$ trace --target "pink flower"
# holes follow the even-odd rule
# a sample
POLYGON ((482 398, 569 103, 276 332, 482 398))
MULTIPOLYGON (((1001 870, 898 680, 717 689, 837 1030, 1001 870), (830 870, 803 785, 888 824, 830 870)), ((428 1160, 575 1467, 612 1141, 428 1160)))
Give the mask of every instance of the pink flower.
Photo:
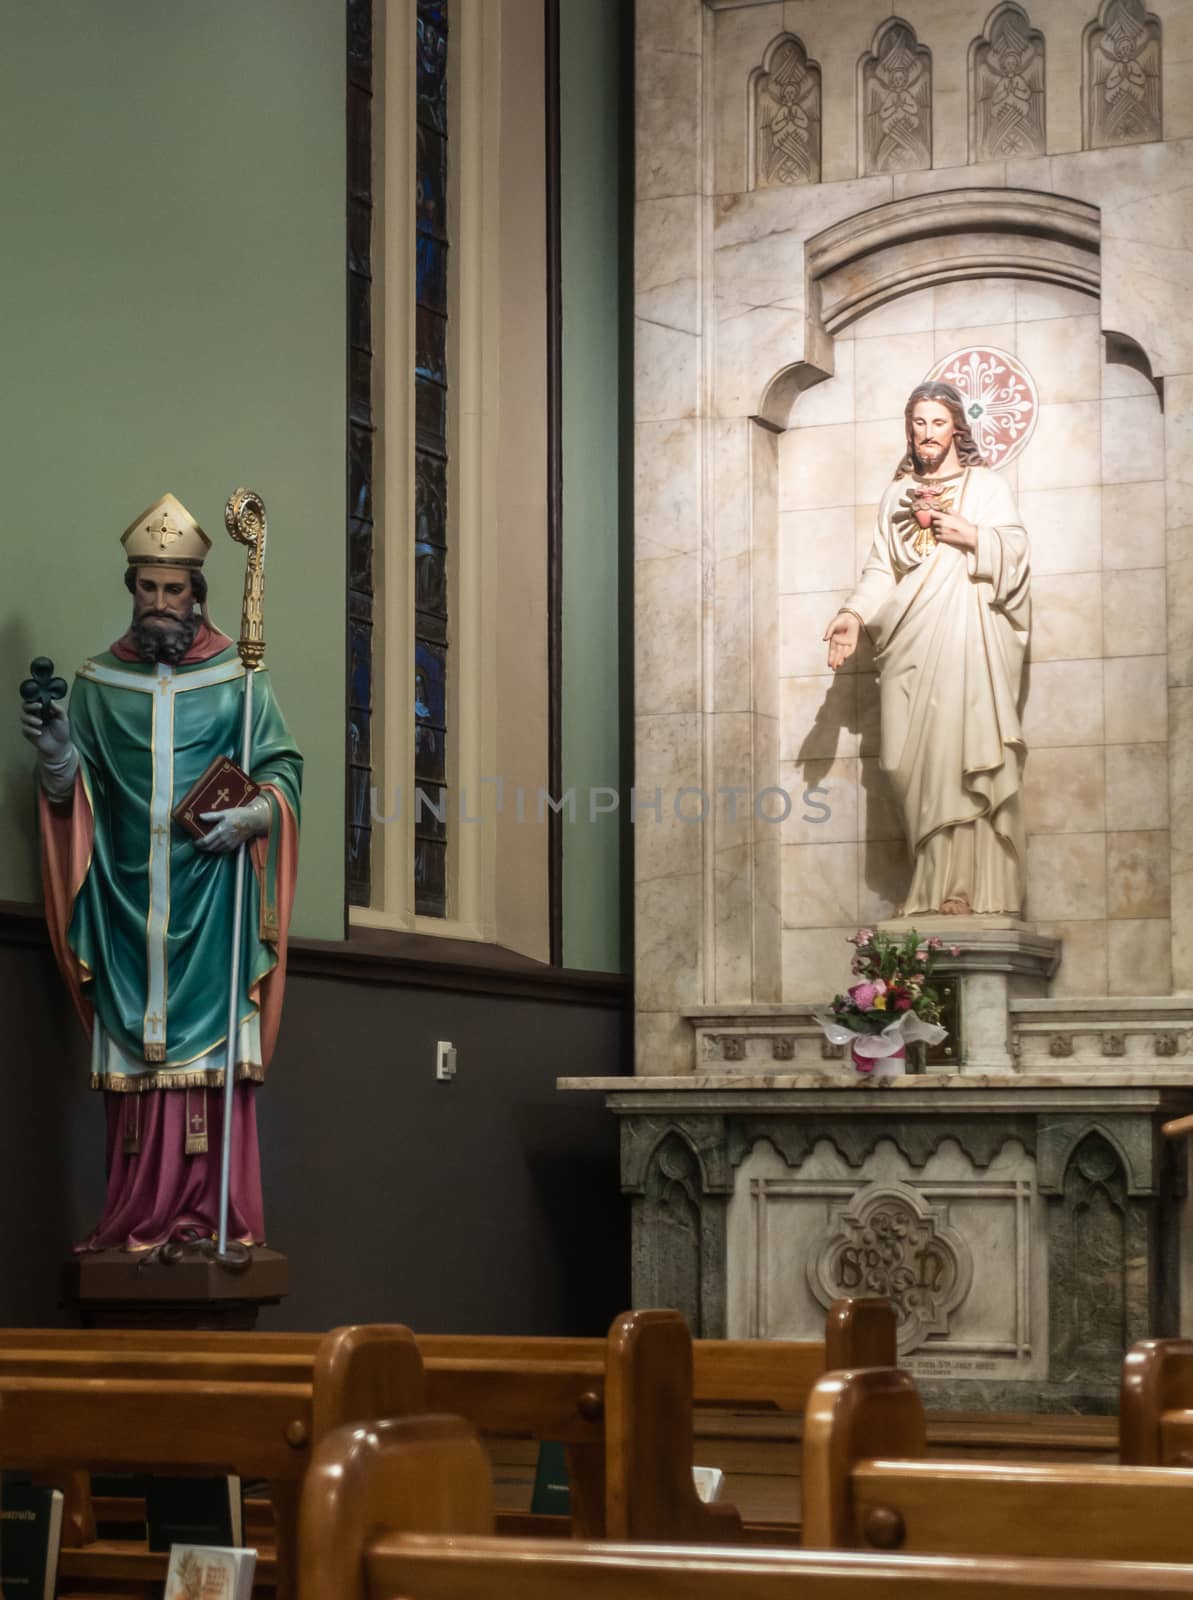
POLYGON ((913 974, 910 980, 910 983, 922 985, 925 980, 925 974, 921 972, 913 974))
POLYGON ((958 957, 961 953, 960 947, 956 945, 952 945, 950 948, 950 955, 953 957, 958 957))
POLYGON ((859 947, 870 943, 874 940, 874 930, 869 928, 863 928, 856 933, 849 942, 853 943, 859 947))
POLYGON ((887 993, 888 987, 887 983, 881 977, 874 980, 875 991, 879 995, 883 995, 887 993))
POLYGON ((912 1003, 911 997, 904 995, 897 998, 894 1003, 897 1010, 904 1011, 911 1009, 912 1003))
POLYGON ((874 983, 864 982, 850 988, 849 993, 854 1002, 860 1010, 866 1010, 871 1007, 875 998, 879 991, 874 983))
POLYGON ((927 948, 931 951, 943 949, 943 940, 935 935, 927 940, 927 948))

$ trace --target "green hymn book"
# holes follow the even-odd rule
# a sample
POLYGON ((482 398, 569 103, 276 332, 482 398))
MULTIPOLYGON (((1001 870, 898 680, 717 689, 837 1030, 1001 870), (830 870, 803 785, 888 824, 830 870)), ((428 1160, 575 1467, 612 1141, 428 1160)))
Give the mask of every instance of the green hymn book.
POLYGON ((54 1600, 59 1554, 63 1508, 62 1491, 25 1484, 6 1484, 3 1489, 3 1499, 0 1508, 0 1572, 5 1600, 54 1600))

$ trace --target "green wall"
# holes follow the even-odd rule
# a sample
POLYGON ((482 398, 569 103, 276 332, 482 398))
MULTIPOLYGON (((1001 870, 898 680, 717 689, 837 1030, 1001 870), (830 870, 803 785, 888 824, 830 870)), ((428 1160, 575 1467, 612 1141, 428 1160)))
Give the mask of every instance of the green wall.
POLYGON ((629 951, 622 931, 623 907, 629 904, 629 837, 622 813, 588 819, 588 789, 623 787, 622 806, 628 807, 629 771, 620 743, 626 648, 619 640, 619 586, 624 587, 625 558, 619 547, 628 537, 619 470, 623 350, 621 335, 624 195, 619 188, 619 162, 624 162, 622 57, 626 8, 614 0, 560 0, 561 149, 563 314, 563 788, 577 788, 577 821, 564 827, 564 964, 575 968, 615 971, 627 964, 629 951))
POLYGON ((297 934, 332 938, 342 935, 345 441, 344 408, 344 7, 335 0, 42 0, 5 6, 0 68, 4 152, 0 160, 0 320, 0 476, 6 580, 0 591, 0 678, 9 685, 10 712, 0 718, 0 900, 37 898, 30 753, 17 731, 16 687, 33 654, 50 654, 64 675, 124 631, 129 610, 118 538, 129 521, 168 488, 197 516, 216 545, 207 562, 214 620, 237 634, 244 552, 223 533, 224 500, 242 482, 263 494, 270 516, 266 600, 268 660, 280 699, 307 759, 297 934))

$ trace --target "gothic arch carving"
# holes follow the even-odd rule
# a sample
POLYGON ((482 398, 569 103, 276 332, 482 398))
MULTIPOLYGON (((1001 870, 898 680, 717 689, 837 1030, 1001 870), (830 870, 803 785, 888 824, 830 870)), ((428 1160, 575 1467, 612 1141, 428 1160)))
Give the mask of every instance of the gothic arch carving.
POLYGON ((891 17, 876 30, 871 52, 862 58, 859 71, 859 144, 861 176, 920 170, 932 167, 932 55, 927 47, 919 44, 914 28, 899 17, 891 17))
POLYGON ((765 53, 762 64, 752 72, 750 87, 751 127, 750 189, 820 182, 821 173, 821 69, 817 62, 810 59, 800 38, 785 32, 773 41, 765 53))
POLYGON ((1083 147, 1089 149, 1161 140, 1162 136, 1161 20, 1146 10, 1142 0, 1104 0, 1096 20, 1087 25, 1083 40, 1083 147))
POLYGON ((969 59, 970 162, 983 162, 1039 156, 1046 153, 1045 116, 1045 46, 1043 33, 1032 27, 1027 12, 1013 0, 1006 0, 991 13, 982 36, 971 45, 969 59))

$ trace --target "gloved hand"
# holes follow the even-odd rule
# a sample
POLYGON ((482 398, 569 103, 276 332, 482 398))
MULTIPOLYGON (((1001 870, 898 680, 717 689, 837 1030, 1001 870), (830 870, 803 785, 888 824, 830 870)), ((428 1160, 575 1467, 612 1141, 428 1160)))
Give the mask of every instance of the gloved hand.
POLYGON ((43 723, 39 705, 21 700, 21 733, 37 750, 43 787, 51 799, 62 800, 72 791, 78 763, 77 750, 71 738, 69 718, 64 703, 58 700, 51 702, 48 716, 43 723))
POLYGON ((270 803, 264 795, 259 795, 246 806, 229 808, 225 810, 200 813, 203 821, 216 821, 216 825, 202 838, 196 841, 196 849, 209 854, 229 853, 248 840, 268 833, 271 819, 270 803))

